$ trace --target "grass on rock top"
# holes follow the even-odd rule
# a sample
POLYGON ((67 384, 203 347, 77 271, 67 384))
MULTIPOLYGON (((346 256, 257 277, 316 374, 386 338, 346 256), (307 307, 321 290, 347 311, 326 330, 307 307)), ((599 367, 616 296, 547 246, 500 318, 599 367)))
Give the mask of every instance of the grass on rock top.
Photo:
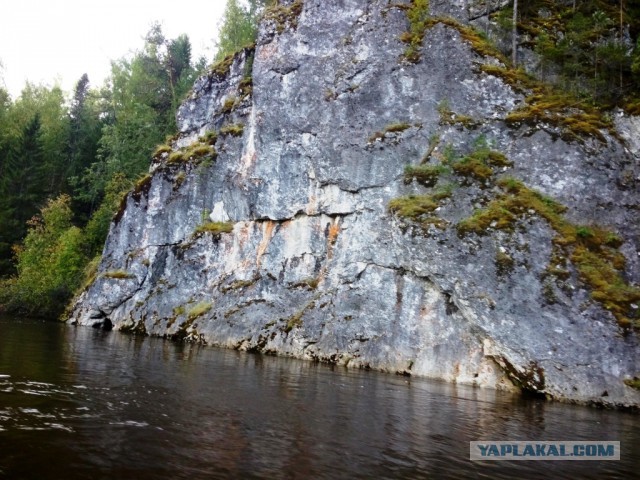
POLYGON ((217 138, 217 134, 214 132, 199 138, 200 139, 189 146, 173 152, 169 156, 167 163, 170 164, 175 164, 192 162, 197 163, 206 159, 214 160, 217 156, 217 152, 212 143, 214 143, 217 138))
POLYGON ((389 210, 397 215, 411 220, 424 226, 433 225, 439 228, 444 228, 447 224, 447 222, 433 214, 440 205, 442 201, 450 197, 452 193, 452 187, 448 186, 438 190, 434 193, 421 195, 411 195, 398 198, 391 200, 389 204, 389 210))
POLYGON ((134 278, 136 277, 132 274, 124 270, 120 269, 116 270, 112 270, 104 272, 101 276, 104 278, 115 279, 129 279, 134 278))
POLYGON ((420 184, 426 187, 433 187, 438 181, 441 175, 448 173, 452 170, 447 165, 441 164, 427 165, 407 166, 404 173, 405 183, 410 183, 415 179, 420 184))
POLYGON ((270 22, 274 22, 276 27, 276 31, 280 34, 284 32, 286 28, 297 29, 298 18, 302 12, 303 6, 303 0, 297 0, 289 5, 281 5, 277 2, 265 9, 264 14, 264 20, 270 22))
POLYGON ((199 235, 206 233, 210 233, 214 235, 219 235, 223 233, 230 233, 233 231, 234 225, 232 222, 212 222, 208 221, 196 227, 194 234, 199 235))
POLYGON ((373 142, 379 140, 384 140, 387 133, 401 133, 407 129, 411 128, 411 125, 405 122, 399 122, 397 123, 389 124, 381 131, 376 132, 369 137, 368 141, 373 142))
MULTIPOLYGON (((513 164, 505 155, 490 148, 482 135, 475 142, 476 149, 463 156, 448 155, 440 164, 409 166, 405 168, 405 184, 414 180, 427 187, 434 187, 443 175, 453 174, 463 177, 469 177, 482 181, 485 187, 498 187, 501 191, 486 206, 475 210, 472 215, 457 224, 457 233, 462 236, 474 233, 482 236, 493 230, 514 231, 519 221, 527 216, 535 215, 545 220, 556 234, 553 240, 556 256, 572 262, 581 281, 589 288, 592 298, 613 314, 619 325, 625 329, 640 328, 640 320, 636 303, 640 301, 640 288, 628 284, 624 278, 625 258, 618 250, 623 240, 615 233, 596 226, 575 225, 565 218, 566 207, 553 199, 525 186, 521 181, 507 176, 494 181, 494 168, 509 168, 513 164)), ((443 229, 448 225, 447 221, 434 214, 444 200, 451 197, 453 186, 425 194, 404 196, 390 201, 389 210, 399 216, 424 226, 433 225, 443 229)), ((563 268, 560 275, 565 279, 571 274, 563 268)), ((553 275, 555 271, 552 265, 546 272, 553 275)), ((551 263, 558 264, 558 258, 552 259, 551 263)))
POLYGON ((210 302, 203 301, 198 303, 193 306, 188 310, 187 315, 188 321, 192 321, 201 316, 209 312, 214 305, 210 302))
POLYGON ((220 134, 223 135, 230 135, 236 137, 241 137, 244 131, 244 126, 245 125, 237 123, 239 124, 230 124, 223 126, 220 130, 220 134))
POLYGON ((516 110, 510 112, 504 119, 507 124, 517 127, 524 123, 534 126, 545 123, 561 128, 565 140, 570 141, 593 137, 602 142, 607 141, 601 131, 607 131, 614 134, 614 127, 612 121, 604 115, 602 111, 567 92, 561 91, 541 82, 526 74, 523 70, 492 65, 481 65, 480 70, 490 75, 500 78, 517 92, 527 95, 524 104, 516 110))
POLYGON ((640 328, 640 321, 634 313, 633 305, 640 300, 640 288, 628 284, 623 277, 625 262, 624 256, 617 250, 622 240, 614 233, 596 226, 588 227, 572 224, 563 216, 567 208, 552 199, 527 187, 520 181, 509 178, 502 178, 497 183, 505 192, 482 209, 476 210, 473 215, 458 224, 458 231, 462 236, 469 233, 486 234, 489 229, 513 231, 517 221, 525 215, 535 214, 544 219, 556 233, 553 242, 565 252, 566 257, 572 261, 581 279, 591 290, 591 297, 612 313, 622 328, 640 328))

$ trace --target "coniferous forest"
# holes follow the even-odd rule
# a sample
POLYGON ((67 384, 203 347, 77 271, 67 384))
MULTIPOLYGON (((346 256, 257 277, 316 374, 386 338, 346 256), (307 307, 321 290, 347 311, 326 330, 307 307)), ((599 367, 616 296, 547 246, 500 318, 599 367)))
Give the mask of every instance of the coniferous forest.
MULTIPOLYGON (((0 87, 0 309, 20 314, 53 317, 60 315, 69 301, 95 273, 111 219, 122 198, 147 171, 154 148, 176 133, 175 112, 198 76, 208 71, 208 59, 193 59, 188 35, 167 38, 156 24, 146 34, 142 46, 133 54, 112 62, 110 75, 103 85, 94 85, 86 74, 79 78, 73 92, 63 92, 60 88, 27 83, 16 99, 0 87)), ((588 108, 606 119, 618 107, 630 114, 640 114, 640 0, 536 0, 511 3, 484 1, 487 21, 474 23, 475 33, 504 53, 504 62, 515 62, 523 78, 542 83, 554 93, 546 96, 559 104, 588 108)), ((254 42, 258 23, 265 9, 281 8, 274 0, 252 0, 248 2, 228 1, 218 37, 215 63, 254 42)), ((412 0, 411 30, 402 40, 409 44, 407 58, 410 62, 412 44, 421 42, 427 19, 419 14, 424 0, 412 0)))
POLYGON ((0 274, 4 278, 1 296, 5 308, 25 314, 56 315, 80 284, 85 269, 96 255, 100 255, 115 205, 137 177, 148 168, 149 153, 153 146, 175 131, 175 111, 180 101, 204 68, 204 61, 193 62, 189 38, 184 34, 172 40, 165 37, 159 25, 154 25, 146 35, 143 47, 131 57, 113 61, 110 76, 103 86, 94 88, 86 74, 77 81, 74 91, 68 94, 57 87, 28 84, 14 101, 5 90, 0 90, 0 274))

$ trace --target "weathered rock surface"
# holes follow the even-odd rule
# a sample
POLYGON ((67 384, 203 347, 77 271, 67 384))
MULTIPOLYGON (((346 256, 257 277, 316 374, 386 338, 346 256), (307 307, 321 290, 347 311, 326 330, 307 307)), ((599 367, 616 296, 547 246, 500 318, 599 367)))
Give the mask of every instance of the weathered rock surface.
MULTIPOLYGON (((438 24, 426 32, 420 63, 402 62, 405 46, 398 38, 408 27, 406 13, 385 0, 307 0, 297 23, 279 32, 274 20, 263 24, 255 51, 237 56, 227 75, 212 74, 199 79, 178 114, 180 136, 173 148, 187 147, 205 133, 232 124, 243 124, 242 136, 220 135, 215 145, 218 155, 214 162, 155 163, 151 179, 129 196, 125 208, 115 219, 104 251, 99 277, 78 299, 71 320, 85 326, 109 320, 116 329, 163 335, 215 345, 412 374, 495 388, 522 388, 564 400, 625 406, 640 405, 640 393, 623 383, 640 373, 637 333, 621 330, 612 314, 593 298, 570 261, 567 278, 553 283, 544 275, 552 257, 554 233, 548 223, 534 212, 519 219, 513 232, 491 229, 484 235, 459 235, 454 225, 496 193, 475 181, 462 182, 436 212, 450 227, 419 227, 388 212, 389 200, 403 195, 424 193, 430 189, 403 180, 405 166, 419 164, 434 137, 460 151, 469 151, 481 136, 515 163, 497 173, 512 176, 568 207, 566 218, 577 224, 601 224, 625 240, 620 249, 627 259, 625 274, 630 284, 640 279, 638 256, 638 120, 619 118, 622 141, 603 131, 605 140, 564 141, 551 126, 508 128, 504 115, 521 105, 524 97, 498 78, 481 72, 477 66, 497 60, 478 56, 454 28, 438 24), (193 234, 205 217, 234 223, 233 232, 193 234), (479 121, 473 128, 442 121, 439 105, 479 121), (399 121, 410 126, 372 141, 372 135, 399 121), (251 71, 254 93, 247 95, 240 85, 251 71), (126 270, 130 278, 112 278, 104 272, 126 270), (495 260, 498 252, 511 258, 506 269, 495 260)), ((450 2, 433 2, 432 8, 467 20, 467 14, 450 2)))

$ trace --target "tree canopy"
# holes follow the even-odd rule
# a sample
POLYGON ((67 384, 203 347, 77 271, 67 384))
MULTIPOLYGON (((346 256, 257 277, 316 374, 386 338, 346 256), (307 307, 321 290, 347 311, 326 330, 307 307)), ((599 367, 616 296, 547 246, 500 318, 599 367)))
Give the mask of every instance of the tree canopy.
POLYGON ((102 88, 93 88, 86 73, 81 76, 68 99, 60 88, 27 83, 18 98, 14 100, 0 87, 0 277, 12 277, 0 284, 0 304, 31 314, 52 315, 62 307, 75 288, 89 259, 101 252, 112 216, 122 196, 140 175, 148 170, 152 149, 176 130, 175 115, 177 107, 203 69, 204 61, 193 62, 189 37, 166 38, 159 24, 154 24, 145 36, 143 47, 131 55, 112 62, 111 74, 102 88))
POLYGON ((218 49, 215 58, 216 62, 226 57, 226 56, 237 52, 255 42, 259 20, 265 8, 272 5, 276 4, 277 0, 248 0, 247 4, 242 4, 237 0, 227 0, 225 9, 218 35, 217 46, 218 49))

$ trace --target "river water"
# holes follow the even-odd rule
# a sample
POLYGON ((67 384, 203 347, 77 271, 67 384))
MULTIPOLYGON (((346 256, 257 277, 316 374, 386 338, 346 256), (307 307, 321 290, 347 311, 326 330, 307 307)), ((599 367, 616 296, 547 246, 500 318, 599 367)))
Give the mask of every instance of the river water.
POLYGON ((23 321, 0 318, 0 479, 69 479, 354 478, 458 479, 463 478, 510 479, 519 478, 640 478, 640 415, 568 405, 426 380, 190 345, 47 322, 23 321), (566 461, 470 462, 468 445, 471 440, 620 440, 622 461, 566 461))

